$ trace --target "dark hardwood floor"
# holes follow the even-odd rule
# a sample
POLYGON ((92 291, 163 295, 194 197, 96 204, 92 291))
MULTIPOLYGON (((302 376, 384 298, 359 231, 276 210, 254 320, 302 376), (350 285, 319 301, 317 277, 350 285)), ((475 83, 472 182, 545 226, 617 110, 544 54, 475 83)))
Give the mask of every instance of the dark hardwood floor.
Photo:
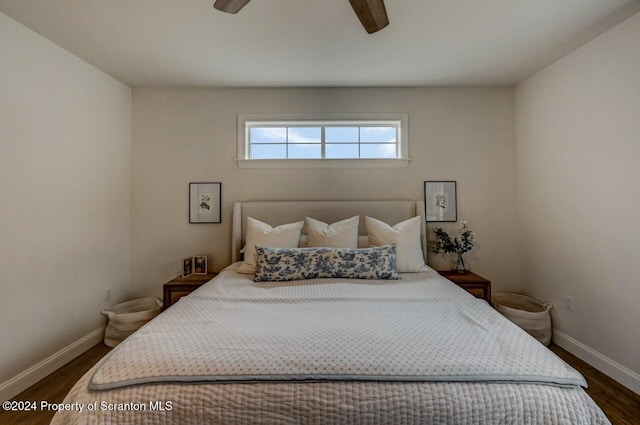
POLYGON ((553 343, 549 348, 566 362, 576 369, 584 376, 588 383, 587 393, 593 398, 609 419, 613 425, 640 425, 640 396, 625 387, 570 353, 553 343))
MULTIPOLYGON (((78 380, 105 355, 110 351, 110 348, 101 343, 97 345, 13 398, 12 400, 21 401, 36 401, 45 400, 51 403, 61 403, 67 394, 78 380)), ((48 425, 56 412, 47 412, 37 411, 33 412, 5 411, 0 408, 0 425, 15 425, 19 424, 30 425, 48 425)))
MULTIPOLYGON (((640 425, 640 396, 634 393, 581 360, 559 347, 552 344, 549 348, 583 374, 588 381, 589 387, 586 391, 594 399, 614 425, 640 425)), ((33 401, 46 400, 52 403, 60 403, 78 379, 111 349, 102 344, 99 344, 15 397, 12 400, 33 401)), ((8 412, 0 410, 0 425, 6 425, 22 424, 29 425, 48 425, 55 412, 8 412)))

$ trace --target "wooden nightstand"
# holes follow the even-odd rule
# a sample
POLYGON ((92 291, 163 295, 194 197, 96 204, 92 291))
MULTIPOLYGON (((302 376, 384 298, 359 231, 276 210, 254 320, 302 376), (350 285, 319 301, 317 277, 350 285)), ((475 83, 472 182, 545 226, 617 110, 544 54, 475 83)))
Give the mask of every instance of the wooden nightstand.
POLYGON ((476 297, 484 299, 491 305, 491 282, 484 278, 471 272, 464 273, 464 274, 453 271, 439 271, 439 274, 455 283, 476 297))
POLYGON ((166 309, 176 302, 180 297, 187 295, 202 285, 215 277, 218 273, 209 273, 205 275, 191 275, 184 278, 179 276, 167 282, 163 286, 163 308, 166 309))

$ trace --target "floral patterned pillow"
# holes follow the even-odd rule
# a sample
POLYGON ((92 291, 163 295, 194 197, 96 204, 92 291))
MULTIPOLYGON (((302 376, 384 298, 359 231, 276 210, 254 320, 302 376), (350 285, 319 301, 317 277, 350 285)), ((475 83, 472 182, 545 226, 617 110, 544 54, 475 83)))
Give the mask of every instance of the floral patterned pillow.
POLYGON ((267 281, 287 281, 320 278, 380 279, 400 279, 396 266, 396 245, 386 245, 377 247, 357 249, 316 247, 308 248, 272 248, 261 246, 256 246, 257 262, 254 281, 258 282, 267 281))

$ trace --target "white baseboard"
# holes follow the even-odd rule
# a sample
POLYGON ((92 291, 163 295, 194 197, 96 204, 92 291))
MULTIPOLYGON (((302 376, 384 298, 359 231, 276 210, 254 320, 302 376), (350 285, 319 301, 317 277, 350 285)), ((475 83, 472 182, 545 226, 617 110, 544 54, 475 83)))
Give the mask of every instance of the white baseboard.
POLYGON ((102 341, 104 332, 106 326, 102 326, 89 334, 76 341, 33 366, 10 379, 0 385, 0 401, 9 400, 31 386, 85 352, 102 341))
POLYGON ((618 382, 631 390, 637 394, 640 394, 640 375, 587 346, 564 333, 554 328, 553 333, 553 341, 558 345, 618 382))

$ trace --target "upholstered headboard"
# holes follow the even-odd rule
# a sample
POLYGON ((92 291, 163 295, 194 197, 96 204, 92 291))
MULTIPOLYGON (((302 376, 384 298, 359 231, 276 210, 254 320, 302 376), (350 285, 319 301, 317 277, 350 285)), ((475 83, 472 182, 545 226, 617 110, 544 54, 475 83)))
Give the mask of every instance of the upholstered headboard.
MULTIPOLYGON (((393 225, 418 215, 422 217, 421 234, 423 250, 426 257, 426 224, 424 220, 424 203, 405 200, 370 200, 358 201, 347 200, 343 201, 258 201, 238 202, 234 203, 232 239, 232 262, 240 260, 240 251, 245 244, 246 232, 245 225, 247 217, 251 217, 274 226, 303 220, 308 216, 325 222, 331 223, 358 215, 360 216, 359 235, 367 235, 364 216, 369 216, 383 221, 393 225)), ((302 233, 307 233, 305 228, 302 233)))

